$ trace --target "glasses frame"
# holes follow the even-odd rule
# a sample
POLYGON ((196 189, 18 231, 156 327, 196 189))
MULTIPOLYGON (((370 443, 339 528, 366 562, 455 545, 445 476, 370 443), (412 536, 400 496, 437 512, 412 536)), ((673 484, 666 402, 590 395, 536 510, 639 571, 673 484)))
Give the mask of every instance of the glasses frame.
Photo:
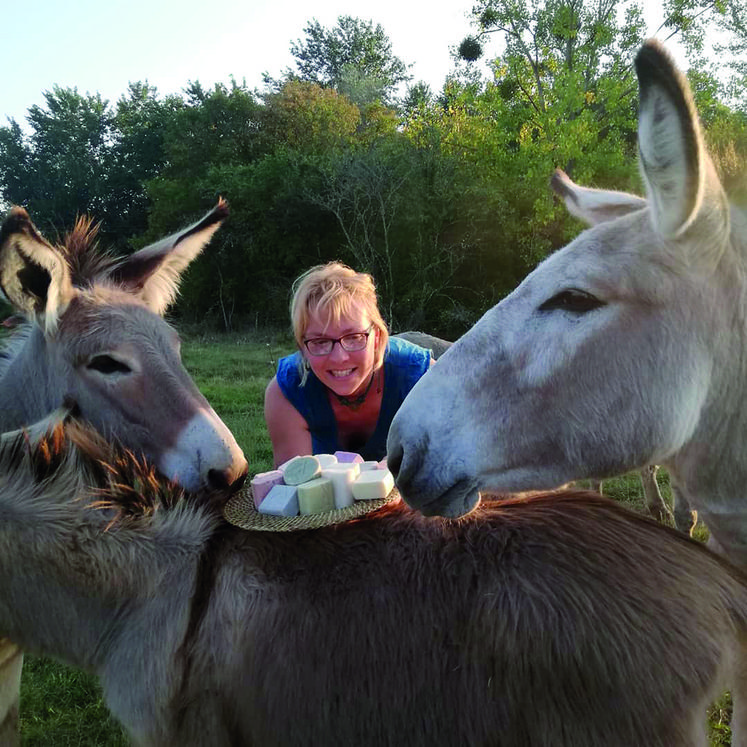
POLYGON ((307 352, 314 357, 324 357, 330 355, 334 349, 334 346, 337 342, 345 352, 359 352, 367 347, 368 343, 369 337, 374 327, 373 321, 366 330, 359 332, 351 332, 338 338, 315 337, 315 338, 304 339, 303 342, 307 352), (360 335, 365 335, 365 344, 358 348, 348 349, 343 341, 349 337, 357 336, 360 335), (309 347, 309 343, 319 342, 323 341, 331 343, 329 350, 325 353, 313 353, 309 347))

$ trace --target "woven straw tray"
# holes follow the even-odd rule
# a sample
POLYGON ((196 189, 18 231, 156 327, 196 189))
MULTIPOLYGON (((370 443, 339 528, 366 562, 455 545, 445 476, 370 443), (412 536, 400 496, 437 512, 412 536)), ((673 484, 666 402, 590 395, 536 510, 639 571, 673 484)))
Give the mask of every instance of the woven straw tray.
POLYGON ((377 510, 386 504, 399 500, 400 496, 395 487, 385 499, 357 501, 350 507, 315 514, 290 517, 275 516, 258 512, 254 505, 251 488, 247 485, 228 500, 223 510, 224 517, 229 522, 243 529, 274 532, 293 531, 318 528, 344 522, 348 520, 357 518, 377 510))

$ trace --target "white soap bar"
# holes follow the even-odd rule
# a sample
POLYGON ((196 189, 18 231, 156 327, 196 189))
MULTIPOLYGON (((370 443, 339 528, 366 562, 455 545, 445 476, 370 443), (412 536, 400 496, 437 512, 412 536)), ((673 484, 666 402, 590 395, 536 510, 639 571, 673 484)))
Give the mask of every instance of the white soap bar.
POLYGON ((336 457, 332 454, 317 454, 314 456, 319 460, 321 468, 324 469, 337 465, 338 461, 336 457))
POLYGON ((299 485, 303 483, 311 481, 320 476, 321 472, 321 467, 318 459, 314 456, 302 456, 290 462, 283 471, 283 478, 286 485, 299 485))
POLYGON ((355 479, 360 475, 361 471, 360 466, 361 468, 361 463, 355 463, 339 462, 333 467, 336 469, 344 469, 349 470, 353 475, 355 479))
POLYGON ((394 487, 394 481, 392 473, 388 470, 370 470, 361 473, 352 485, 353 495, 356 500, 373 500, 386 498, 394 487))
POLYGON ((311 481, 298 485, 298 498, 299 510, 301 515, 308 515, 330 511, 335 509, 335 501, 333 484, 331 480, 321 477, 311 481))
POLYGON ((298 491, 296 487, 284 485, 274 485, 258 507, 260 513, 278 516, 295 516, 299 514, 298 491))
POLYGON ((353 505, 354 500, 352 490, 352 485, 356 477, 355 472, 351 469, 339 465, 322 470, 322 477, 331 480, 334 491, 335 507, 338 509, 353 505))
POLYGON ((379 463, 376 461, 372 461, 364 461, 359 465, 362 472, 372 470, 379 469, 379 463))

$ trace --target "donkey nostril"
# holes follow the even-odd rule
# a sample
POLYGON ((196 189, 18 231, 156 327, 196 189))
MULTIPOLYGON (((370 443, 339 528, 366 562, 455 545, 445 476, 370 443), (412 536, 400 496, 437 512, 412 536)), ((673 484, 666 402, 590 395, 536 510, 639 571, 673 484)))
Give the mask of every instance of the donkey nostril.
POLYGON ((211 489, 220 490, 225 490, 229 488, 230 472, 226 470, 209 469, 207 476, 208 485, 211 489))
POLYGON ((248 472, 248 465, 245 465, 241 472, 231 469, 222 470, 216 469, 210 469, 207 474, 207 482, 210 489, 232 493, 238 491, 243 485, 246 479, 248 472))

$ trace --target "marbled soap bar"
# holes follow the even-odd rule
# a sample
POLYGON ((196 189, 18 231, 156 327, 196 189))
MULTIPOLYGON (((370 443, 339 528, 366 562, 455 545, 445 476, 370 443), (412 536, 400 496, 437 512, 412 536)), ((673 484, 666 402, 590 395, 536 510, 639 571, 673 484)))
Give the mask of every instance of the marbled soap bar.
POLYGON ((299 512, 298 490, 297 487, 278 484, 272 487, 258 508, 258 512, 277 516, 297 516, 299 512))
POLYGON ((301 456, 289 462, 283 471, 284 482, 288 485, 299 485, 317 478, 321 475, 321 468, 319 460, 314 456, 301 456))
POLYGON ((352 485, 357 476, 354 470, 341 465, 322 470, 322 477, 331 480, 334 492, 335 506, 338 509, 353 505, 354 500, 352 490, 352 485))
POLYGON ((294 456, 285 462, 279 465, 277 468, 279 471, 284 472, 288 465, 294 461, 302 457, 298 456, 294 456))
POLYGON ((353 495, 356 500, 373 500, 386 498, 394 487, 394 481, 392 473, 388 470, 370 470, 361 473, 352 485, 353 495))
POLYGON ((345 463, 360 463, 364 461, 362 456, 356 453, 337 450, 334 455, 337 458, 338 462, 345 463))
POLYGON ((251 487, 254 504, 258 508, 262 501, 266 496, 274 485, 283 484, 283 473, 279 470, 272 470, 256 474, 251 480, 251 487))
POLYGON ((338 461, 336 457, 332 454, 315 454, 316 458, 319 460, 322 470, 337 465, 338 461))
POLYGON ((333 484, 331 480, 327 478, 322 477, 303 483, 297 486, 298 496, 298 502, 299 510, 301 515, 307 515, 329 511, 335 509, 335 497, 333 484))

